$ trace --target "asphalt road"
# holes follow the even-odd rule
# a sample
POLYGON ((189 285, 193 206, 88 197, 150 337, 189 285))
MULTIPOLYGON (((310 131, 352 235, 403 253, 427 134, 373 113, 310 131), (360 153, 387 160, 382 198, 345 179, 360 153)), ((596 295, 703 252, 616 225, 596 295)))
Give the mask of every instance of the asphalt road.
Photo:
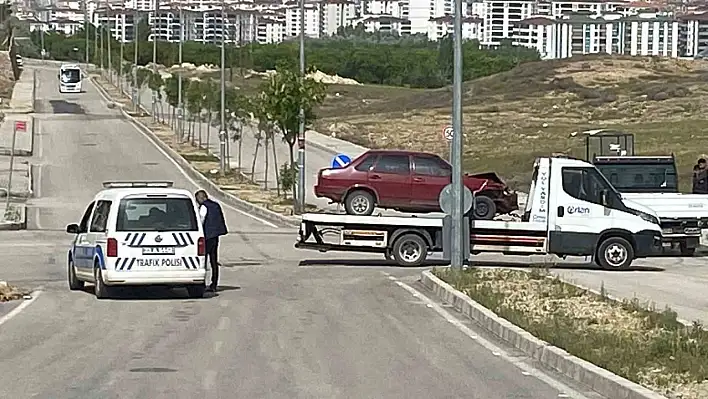
POLYGON ((474 340, 395 283, 401 281, 414 285, 418 270, 403 270, 369 262, 349 262, 340 257, 294 251, 294 230, 271 227, 234 210, 227 210, 227 222, 233 232, 222 241, 222 292, 213 297, 191 301, 178 291, 144 290, 115 300, 97 301, 90 292, 69 292, 65 279, 69 237, 62 232, 67 223, 76 222, 102 181, 112 179, 170 179, 178 186, 195 189, 147 139, 105 105, 93 86, 81 95, 59 95, 55 86, 56 70, 47 68, 39 71, 38 99, 37 176, 30 231, 0 233, 0 277, 42 292, 20 314, 0 324, 0 384, 4 397, 61 399, 66 398, 411 398, 521 398, 596 397, 579 393, 526 364, 524 372, 510 361, 525 365, 527 360, 504 348, 490 349, 481 336, 474 340), (300 266, 304 257, 317 261, 300 266))

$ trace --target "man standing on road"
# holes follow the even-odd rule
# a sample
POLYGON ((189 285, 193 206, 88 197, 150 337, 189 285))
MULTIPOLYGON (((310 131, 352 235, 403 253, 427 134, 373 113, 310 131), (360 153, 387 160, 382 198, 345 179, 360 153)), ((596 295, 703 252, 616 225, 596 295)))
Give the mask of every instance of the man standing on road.
POLYGON ((200 190, 195 193, 195 197, 200 206, 199 213, 205 236, 205 252, 208 257, 212 271, 212 280, 210 285, 208 291, 216 292, 219 278, 219 272, 218 253, 219 237, 227 234, 227 229, 222 209, 218 203, 208 198, 207 194, 204 190, 200 190))
POLYGON ((707 166, 706 159, 700 158, 696 164, 693 169, 693 185, 692 194, 708 194, 708 170, 707 166))

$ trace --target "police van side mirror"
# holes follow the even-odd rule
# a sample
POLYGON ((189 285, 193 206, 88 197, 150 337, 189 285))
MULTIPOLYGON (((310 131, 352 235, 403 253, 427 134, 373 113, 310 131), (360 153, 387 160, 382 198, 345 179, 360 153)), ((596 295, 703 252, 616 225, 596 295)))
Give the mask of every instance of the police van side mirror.
POLYGON ((68 224, 66 228, 66 232, 72 234, 78 234, 80 229, 78 224, 68 224))
POLYGON ((611 200, 610 199, 609 190, 605 190, 607 189, 601 191, 601 202, 603 206, 610 206, 611 204, 610 205, 611 200))

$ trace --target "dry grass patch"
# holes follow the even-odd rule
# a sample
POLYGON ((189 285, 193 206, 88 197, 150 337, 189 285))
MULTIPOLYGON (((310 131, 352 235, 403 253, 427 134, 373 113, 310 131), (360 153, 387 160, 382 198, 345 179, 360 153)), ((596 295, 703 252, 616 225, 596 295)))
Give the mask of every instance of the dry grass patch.
POLYGON ((10 285, 3 281, 0 281, 0 302, 5 302, 14 300, 21 299, 29 293, 14 286, 10 285))
MULTIPOLYGON (((469 171, 495 170, 513 186, 520 189, 528 188, 533 158, 559 152, 578 157, 584 157, 583 139, 570 137, 570 132, 601 127, 618 128, 636 135, 637 152, 644 154, 676 153, 680 168, 682 188, 687 189, 690 184, 691 165, 706 151, 699 145, 704 141, 708 124, 703 116, 708 108, 708 62, 644 57, 590 57, 527 63, 507 72, 465 83, 463 96, 465 133, 464 166, 469 171)), ((431 151, 447 157, 448 145, 441 137, 442 128, 450 123, 452 98, 450 88, 430 90, 395 89, 383 87, 375 90, 370 86, 353 86, 338 97, 326 99, 314 130, 372 148, 392 148, 431 151), (361 101, 367 91, 372 93, 370 101, 361 101)))
POLYGON ((620 303, 568 284, 540 269, 527 272, 518 270, 473 268, 462 272, 445 269, 433 270, 437 276, 494 312, 537 337, 607 370, 673 398, 692 399, 708 399, 708 333, 698 324, 688 327, 678 322, 676 313, 667 308, 663 312, 656 311, 634 300, 620 303))

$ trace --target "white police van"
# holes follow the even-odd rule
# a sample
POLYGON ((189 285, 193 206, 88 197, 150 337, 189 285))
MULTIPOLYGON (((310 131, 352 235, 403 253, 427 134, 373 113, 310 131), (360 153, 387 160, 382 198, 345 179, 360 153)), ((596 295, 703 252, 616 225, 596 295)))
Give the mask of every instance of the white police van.
POLYGON ((85 282, 94 283, 96 298, 109 298, 113 286, 141 286, 152 285, 181 286, 186 287, 191 297, 203 297, 205 290, 205 238, 198 214, 198 205, 190 192, 183 189, 172 188, 173 182, 153 181, 103 183, 104 188, 88 206, 79 224, 69 224, 66 229, 67 233, 76 234, 68 254, 68 282, 71 290, 81 290, 85 282))
POLYGON ((59 93, 82 93, 82 83, 83 75, 80 66, 76 64, 61 64, 58 76, 59 82, 59 93))

